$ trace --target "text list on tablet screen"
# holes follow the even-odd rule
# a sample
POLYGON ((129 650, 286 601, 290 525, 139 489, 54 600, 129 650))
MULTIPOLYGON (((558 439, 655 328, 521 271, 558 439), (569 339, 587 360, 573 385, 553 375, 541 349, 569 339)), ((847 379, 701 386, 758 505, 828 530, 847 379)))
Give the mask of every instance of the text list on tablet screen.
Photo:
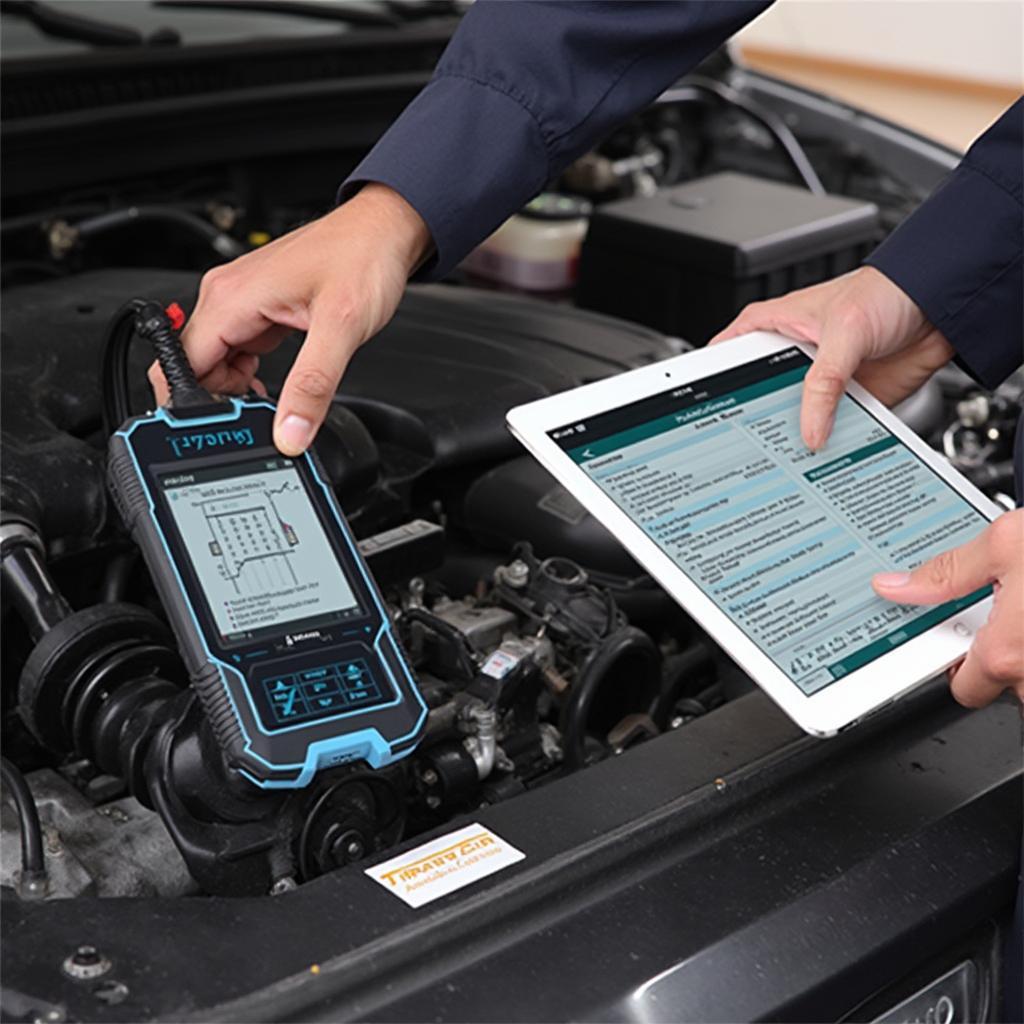
POLYGON ((986 596, 988 588, 936 608, 893 605, 874 594, 869 581, 875 572, 910 569, 938 553, 969 541, 988 521, 859 404, 847 395, 841 400, 831 437, 821 452, 809 452, 799 437, 799 412, 803 378, 811 362, 801 350, 793 348, 553 431, 549 435, 609 497, 809 696, 986 596))

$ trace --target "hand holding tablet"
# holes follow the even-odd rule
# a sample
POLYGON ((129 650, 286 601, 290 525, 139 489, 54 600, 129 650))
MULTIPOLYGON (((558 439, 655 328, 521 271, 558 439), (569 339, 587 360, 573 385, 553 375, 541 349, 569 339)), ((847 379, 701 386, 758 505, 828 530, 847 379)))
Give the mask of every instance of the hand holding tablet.
POLYGON ((1024 509, 1003 514, 977 537, 961 547, 945 551, 910 573, 892 573, 875 576, 872 582, 876 591, 888 600, 908 604, 935 605, 961 596, 991 582, 997 592, 988 622, 978 631, 964 661, 950 670, 952 694, 966 707, 983 707, 998 697, 1007 688, 1014 690, 1018 699, 1024 702, 1024 657, 1022 653, 1022 628, 1024 613, 1024 509))
POLYGON ((510 411, 508 421, 513 432, 805 730, 825 736, 859 719, 962 658, 992 603, 984 584, 932 607, 883 600, 871 587, 876 573, 910 570, 977 537, 1000 511, 855 383, 838 401, 831 438, 817 451, 810 451, 800 438, 800 403, 811 350, 779 336, 761 333, 679 357, 510 411))
MULTIPOLYGON (((954 348, 905 291, 872 266, 864 266, 839 278, 747 306, 734 321, 709 342, 713 345, 756 330, 773 330, 815 346, 814 363, 805 380, 801 409, 801 434, 808 447, 817 448, 828 438, 838 401, 852 377, 887 407, 893 407, 914 392, 954 355, 954 348)), ((953 696, 967 707, 983 707, 1009 688, 1024 702, 1024 517, 1024 509, 1006 513, 974 541, 962 548, 950 548, 915 570, 909 585, 896 583, 901 573, 875 577, 872 583, 879 594, 892 601, 934 604, 969 593, 983 582, 992 582, 1001 593, 985 626, 979 631, 964 662, 950 671, 953 696)))
POLYGON ((951 360, 955 351, 943 335, 934 328, 911 298, 880 272, 867 265, 838 278, 798 290, 781 297, 748 305, 737 318, 709 342, 710 346, 759 330, 770 330, 815 346, 814 362, 806 377, 801 406, 801 436, 809 448, 818 449, 830 435, 837 405, 849 381, 854 378, 884 405, 890 408, 918 390, 940 368, 951 360))

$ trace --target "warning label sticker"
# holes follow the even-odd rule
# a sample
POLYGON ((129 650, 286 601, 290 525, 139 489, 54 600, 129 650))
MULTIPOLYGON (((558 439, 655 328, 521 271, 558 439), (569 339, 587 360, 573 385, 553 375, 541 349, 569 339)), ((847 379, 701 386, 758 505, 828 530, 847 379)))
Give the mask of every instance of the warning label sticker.
POLYGON ((365 873, 413 908, 417 908, 503 869, 523 859, 525 855, 488 829, 478 824, 473 824, 432 841, 368 869, 365 873))

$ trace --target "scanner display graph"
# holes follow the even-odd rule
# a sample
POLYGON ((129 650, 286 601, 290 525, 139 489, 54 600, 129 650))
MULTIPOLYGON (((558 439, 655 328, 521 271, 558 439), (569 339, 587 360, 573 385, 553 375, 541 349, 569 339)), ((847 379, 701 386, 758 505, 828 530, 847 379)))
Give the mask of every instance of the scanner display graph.
POLYGON ((234 588, 236 593, 255 593, 273 586, 299 585, 299 580, 290 560, 296 553, 300 540, 294 526, 282 517, 275 499, 282 503, 302 489, 289 481, 274 490, 254 491, 241 508, 231 507, 238 504, 238 500, 213 498, 199 503, 210 531, 209 549, 212 556, 219 560, 221 574, 234 588))
POLYGON ((161 477, 162 490, 220 634, 230 637, 343 612, 358 613, 358 601, 334 553, 293 461, 286 459, 271 459, 258 462, 175 474, 161 477))

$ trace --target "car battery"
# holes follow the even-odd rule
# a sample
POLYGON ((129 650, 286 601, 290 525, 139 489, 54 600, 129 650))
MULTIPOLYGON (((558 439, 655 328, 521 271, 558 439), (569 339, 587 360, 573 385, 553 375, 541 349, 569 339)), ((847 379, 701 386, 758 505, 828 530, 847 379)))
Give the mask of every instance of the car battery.
POLYGON ((794 289, 829 279, 856 267, 882 236, 877 208, 869 202, 837 196, 818 196, 798 187, 733 172, 722 172, 659 191, 654 195, 611 202, 594 211, 582 250, 576 302, 583 307, 645 324, 700 345, 723 327, 749 302, 779 296, 794 289))

